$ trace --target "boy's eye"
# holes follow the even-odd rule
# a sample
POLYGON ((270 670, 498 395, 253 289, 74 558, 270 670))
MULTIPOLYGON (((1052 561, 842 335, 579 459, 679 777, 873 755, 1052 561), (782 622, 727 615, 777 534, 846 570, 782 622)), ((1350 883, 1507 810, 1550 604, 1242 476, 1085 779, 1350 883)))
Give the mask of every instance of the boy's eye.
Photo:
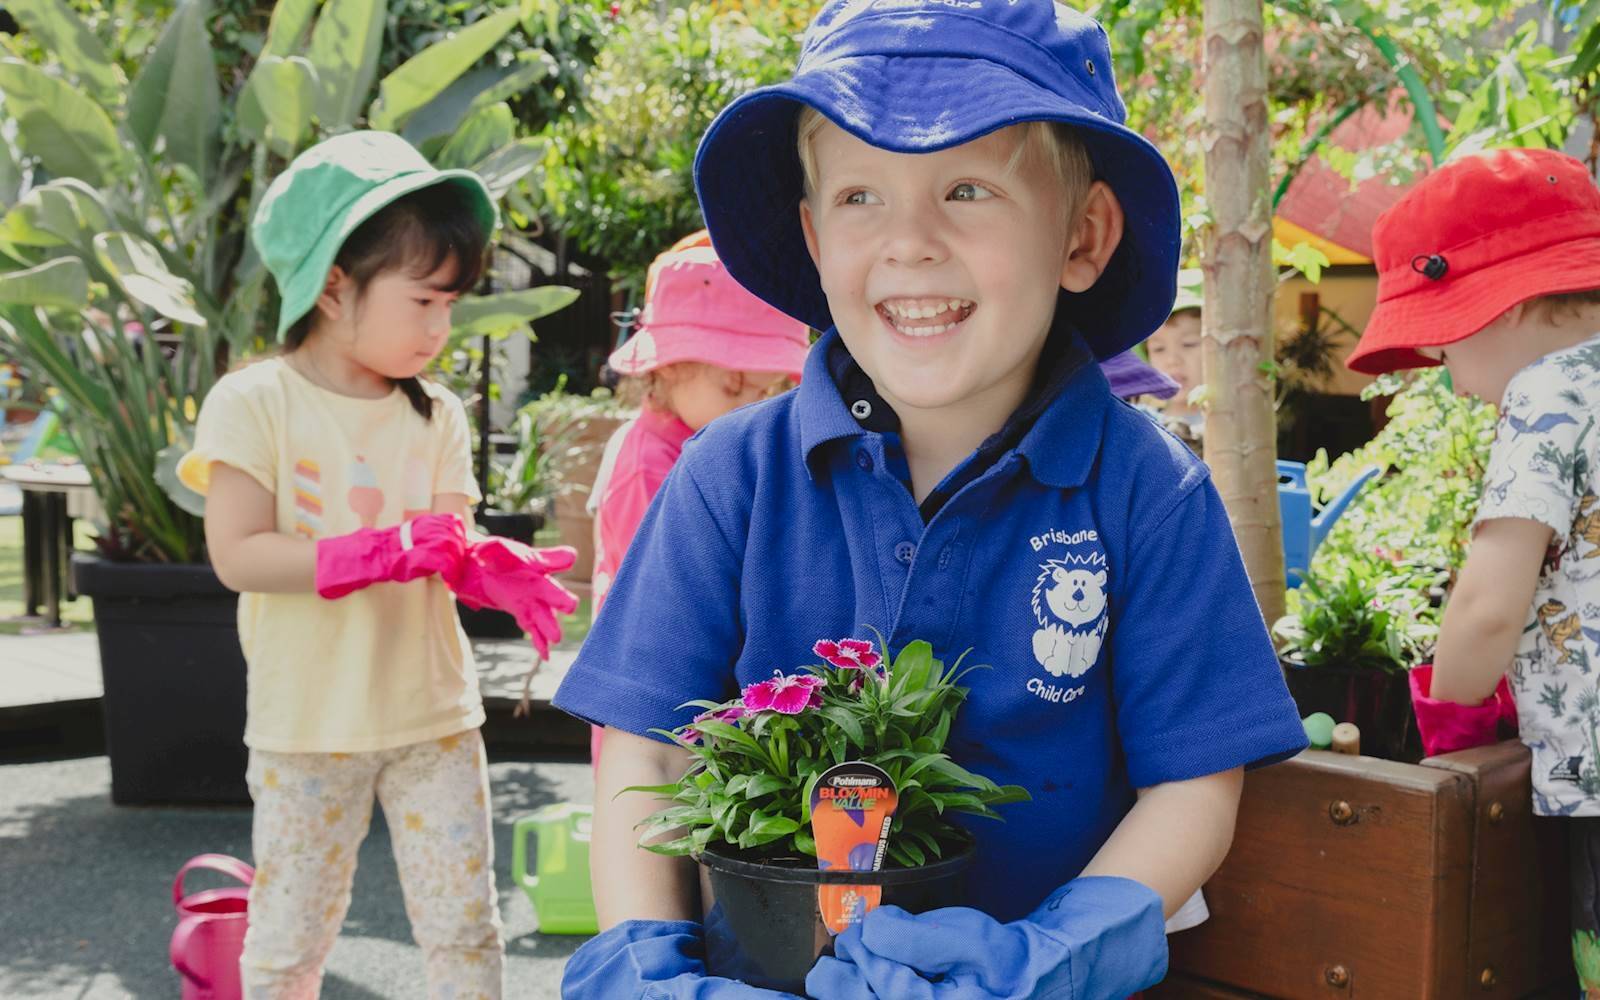
POLYGON ((877 203, 878 199, 868 191, 862 190, 855 190, 845 194, 840 198, 840 203, 846 205, 867 205, 877 203))
POLYGON ((956 201, 974 201, 987 199, 993 197, 993 193, 982 186, 971 182, 962 182, 955 185, 950 191, 949 199, 956 201))

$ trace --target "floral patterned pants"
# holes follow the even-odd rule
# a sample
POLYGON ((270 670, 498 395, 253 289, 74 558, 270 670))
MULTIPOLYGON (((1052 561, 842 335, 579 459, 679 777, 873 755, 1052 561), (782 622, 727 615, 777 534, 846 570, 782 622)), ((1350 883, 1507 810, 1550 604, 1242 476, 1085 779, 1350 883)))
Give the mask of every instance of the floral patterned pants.
POLYGON ((358 848, 368 831, 374 798, 381 804, 390 832, 401 886, 414 937, 425 953, 429 996, 438 1000, 498 1000, 502 993, 503 950, 494 880, 488 776, 482 735, 474 730, 441 739, 380 751, 347 754, 251 752, 246 776, 255 806, 252 835, 257 875, 249 896, 249 925, 240 966, 244 993, 251 1000, 308 1000, 319 995, 323 966, 350 904, 358 848))

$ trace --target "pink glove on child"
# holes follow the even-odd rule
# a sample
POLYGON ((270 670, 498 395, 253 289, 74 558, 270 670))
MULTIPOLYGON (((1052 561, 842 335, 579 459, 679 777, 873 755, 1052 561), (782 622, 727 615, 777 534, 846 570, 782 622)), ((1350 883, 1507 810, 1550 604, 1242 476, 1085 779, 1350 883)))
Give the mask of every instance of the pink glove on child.
POLYGON ((466 551, 465 529, 460 519, 452 514, 427 514, 387 529, 364 528, 346 535, 318 540, 316 548, 316 589, 321 597, 335 599, 379 582, 404 582, 437 573, 448 582, 460 574, 466 551))
POLYGON ((1409 670, 1409 681, 1413 705, 1425 754, 1429 756, 1491 744, 1498 740, 1500 724, 1505 722, 1513 735, 1518 728, 1515 704, 1506 678, 1502 677, 1493 695, 1478 705, 1473 706, 1435 699, 1430 696, 1433 664, 1423 664, 1409 670))
POLYGON ((486 606, 510 613, 529 636, 542 657, 548 658, 550 644, 560 639, 561 631, 555 615, 572 613, 578 605, 578 598, 551 577, 570 568, 576 561, 576 551, 570 546, 535 548, 514 540, 501 537, 491 537, 468 546, 460 577, 451 584, 459 600, 475 610, 486 606))

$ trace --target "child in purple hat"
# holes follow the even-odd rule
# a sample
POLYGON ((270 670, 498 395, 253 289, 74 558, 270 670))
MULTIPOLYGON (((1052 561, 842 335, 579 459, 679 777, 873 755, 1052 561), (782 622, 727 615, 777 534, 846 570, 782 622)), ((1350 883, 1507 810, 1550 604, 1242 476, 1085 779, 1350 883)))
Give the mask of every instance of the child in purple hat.
POLYGON ((980 663, 946 746, 952 758, 1033 796, 967 825, 976 843, 962 905, 915 915, 884 905, 838 936, 805 982, 812 997, 968 1000, 1025 997, 1119 1000, 1160 980, 1167 970, 1164 919, 1192 897, 1228 851, 1245 769, 1290 757, 1306 744, 1220 501, 1203 466, 1184 446, 1114 395, 1098 365, 1146 338, 1172 311, 1178 260, 1180 205, 1163 157, 1125 123, 1104 31, 1091 19, 1051 0, 835 0, 809 28, 794 78, 736 99, 711 125, 696 157, 696 181, 711 237, 728 272, 760 298, 824 333, 810 351, 799 390, 722 417, 690 440, 639 529, 597 623, 554 699, 557 706, 608 729, 598 766, 592 869, 601 933, 572 956, 563 979, 564 997, 771 998, 773 992, 718 974, 720 918, 696 906, 693 863, 640 850, 634 825, 662 803, 624 788, 675 782, 690 760, 683 748, 647 734, 688 721, 684 702, 723 699, 807 658, 814 640, 881 630, 892 650, 920 638, 951 659, 969 646, 980 663))

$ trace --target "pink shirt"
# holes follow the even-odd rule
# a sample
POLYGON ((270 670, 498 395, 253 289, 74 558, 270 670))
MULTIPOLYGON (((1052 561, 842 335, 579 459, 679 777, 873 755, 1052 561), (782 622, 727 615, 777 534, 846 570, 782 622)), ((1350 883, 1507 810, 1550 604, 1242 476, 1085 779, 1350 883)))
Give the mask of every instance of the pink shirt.
POLYGON ((599 487, 602 491, 595 522, 596 553, 593 580, 593 612, 598 613, 629 545, 647 509, 682 450, 683 444, 693 433, 692 429, 673 414, 646 405, 638 418, 616 432, 625 435, 609 478, 599 487))

